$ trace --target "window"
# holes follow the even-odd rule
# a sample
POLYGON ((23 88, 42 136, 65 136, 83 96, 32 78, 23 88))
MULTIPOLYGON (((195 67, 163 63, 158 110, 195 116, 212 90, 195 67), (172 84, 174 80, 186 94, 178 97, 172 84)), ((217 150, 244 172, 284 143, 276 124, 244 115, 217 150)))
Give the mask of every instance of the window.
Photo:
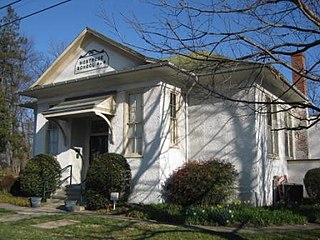
POLYGON ((285 127, 286 129, 284 130, 285 138, 285 156, 288 158, 293 158, 293 134, 292 130, 288 130, 288 128, 292 128, 293 124, 292 123, 292 117, 289 112, 285 112, 285 127))
POLYGON ((176 94, 172 92, 170 94, 170 102, 169 106, 170 110, 170 141, 171 145, 177 145, 178 141, 177 126, 177 94, 176 94))
POLYGON ((59 136, 59 130, 58 128, 54 122, 49 121, 48 127, 47 130, 47 153, 51 155, 56 155, 58 154, 59 136))
POLYGON ((271 104, 271 100, 268 96, 266 99, 267 105, 267 145, 268 149, 267 151, 269 155, 279 156, 279 152, 278 132, 276 129, 278 128, 278 118, 277 107, 275 104, 271 104))
POLYGON ((128 100, 128 129, 127 140, 128 138, 127 147, 127 152, 130 153, 135 153, 141 155, 142 153, 142 135, 143 131, 142 120, 142 94, 140 93, 138 94, 130 94, 128 100))

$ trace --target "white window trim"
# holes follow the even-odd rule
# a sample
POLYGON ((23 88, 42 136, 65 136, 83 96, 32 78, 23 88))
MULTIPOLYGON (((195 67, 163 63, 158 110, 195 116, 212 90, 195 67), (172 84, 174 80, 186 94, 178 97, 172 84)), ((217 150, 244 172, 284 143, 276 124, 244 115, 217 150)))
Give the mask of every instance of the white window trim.
POLYGON ((266 97, 267 107, 266 123, 267 131, 267 139, 271 137, 271 140, 267 140, 267 148, 268 157, 272 159, 277 160, 279 159, 280 152, 279 145, 279 131, 275 131, 275 129, 277 129, 279 125, 279 115, 276 104, 269 104, 272 102, 272 98, 268 96, 266 97), (268 143, 270 143, 268 141, 271 141, 271 150, 268 148, 270 147, 268 143), (269 121, 271 121, 271 125, 270 126, 269 121))
POLYGON ((126 97, 124 116, 125 121, 124 122, 124 139, 125 139, 124 143, 124 147, 125 157, 135 158, 139 158, 143 157, 143 153, 144 145, 143 147, 144 133, 144 100, 143 91, 140 91, 136 90, 138 91, 133 91, 127 92, 126 97), (141 132, 141 150, 140 148, 141 154, 137 152, 129 152, 129 135, 128 137, 129 129, 129 120, 130 108, 129 101, 130 95, 137 95, 137 94, 141 95, 141 132))
POLYGON ((177 148, 179 147, 179 130, 178 132, 179 126, 178 120, 179 118, 179 113, 180 103, 179 98, 180 96, 178 92, 174 91, 170 91, 169 94, 169 123, 170 143, 170 147, 177 148), (174 106, 171 101, 171 97, 172 95, 175 96, 175 101, 174 106), (174 130, 174 140, 172 134, 174 130), (172 108, 173 106, 174 108, 174 109, 172 108), (171 128, 175 127, 174 128, 174 129, 171 128))
MULTIPOLYGON (((291 130, 289 130, 285 129, 284 132, 285 150, 285 157, 288 159, 294 159, 294 132, 291 130)), ((288 110, 284 115, 284 127, 287 128, 292 128, 293 126, 293 119, 292 115, 288 110)))
POLYGON ((47 126, 46 133, 46 153, 51 155, 56 156, 59 152, 59 127, 54 122, 50 121, 49 121, 47 126), (50 139, 51 135, 55 130, 56 132, 55 141, 50 141, 53 139, 50 139), (56 144, 55 149, 55 151, 51 151, 52 149, 50 148, 52 148, 51 144, 56 144))

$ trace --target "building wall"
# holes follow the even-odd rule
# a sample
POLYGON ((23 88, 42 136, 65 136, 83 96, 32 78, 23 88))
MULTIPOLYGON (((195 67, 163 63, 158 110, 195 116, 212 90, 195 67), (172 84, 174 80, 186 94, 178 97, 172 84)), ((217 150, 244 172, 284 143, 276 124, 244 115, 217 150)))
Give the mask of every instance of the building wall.
MULTIPOLYGON (((296 160, 288 161, 288 166, 289 182, 292 183, 300 184, 304 185, 304 177, 307 171, 314 168, 320 168, 320 162, 319 158, 318 160, 307 159, 305 160, 296 160)), ((307 197, 307 194, 304 188, 304 196, 307 197)))
MULTIPOLYGON (((189 103, 189 160, 207 160, 211 158, 215 158, 225 160, 234 164, 239 173, 238 182, 238 197, 243 200, 249 200, 256 205, 271 205, 273 197, 273 176, 280 176, 288 174, 286 157, 285 156, 285 140, 284 131, 279 131, 278 135, 279 149, 279 155, 275 157, 268 156, 267 151, 267 125, 265 111, 261 108, 261 104, 250 104, 249 106, 238 102, 231 102, 211 97, 207 99, 191 96, 189 103)), ((266 90, 256 86, 250 88, 237 91, 227 91, 229 97, 258 102, 265 101, 266 90)), ((283 125, 284 114, 279 112, 278 119, 279 126, 283 125)))
POLYGON ((36 155, 40 154, 41 153, 45 153, 46 151, 46 125, 47 121, 43 116, 41 113, 49 108, 49 105, 45 103, 39 103, 37 107, 35 117, 35 121, 36 123, 34 131, 35 131, 33 143, 33 154, 36 155))
POLYGON ((96 41, 89 41, 81 48, 76 49, 74 53, 64 60, 68 62, 60 69, 56 69, 54 79, 55 83, 73 79, 76 78, 80 78, 87 77, 93 74, 93 72, 91 71, 75 74, 74 69, 77 61, 79 57, 85 55, 89 51, 94 49, 98 51, 102 50, 106 51, 109 57, 109 66, 105 68, 101 68, 96 71, 95 69, 94 74, 110 72, 115 71, 120 71, 120 70, 132 68, 138 65, 138 63, 128 57, 121 54, 108 46, 96 41))
POLYGON ((160 126, 159 127, 161 131, 161 145, 160 168, 160 184, 161 190, 168 179, 175 170, 177 170, 181 166, 187 161, 186 150, 186 143, 187 139, 186 134, 186 114, 185 95, 182 93, 180 88, 170 85, 164 82, 161 87, 161 91, 160 112, 161 113, 160 126), (175 93, 177 98, 177 145, 171 145, 170 138, 171 140, 170 131, 170 93, 175 93))
POLYGON ((317 123, 317 124, 313 126, 309 129, 308 128, 309 134, 309 146, 310 158, 313 159, 320 159, 320 123, 317 123))
POLYGON ((182 110, 179 119, 179 133, 181 133, 181 141, 178 148, 170 148, 169 123, 168 119, 170 95, 170 90, 180 91, 165 83, 156 80, 151 83, 147 82, 139 84, 122 86, 118 90, 116 100, 116 112, 111 122, 115 138, 113 144, 110 144, 110 152, 116 152, 122 154, 127 158, 132 170, 132 193, 129 200, 136 203, 158 203, 163 201, 162 196, 162 187, 165 181, 170 174, 185 161, 185 155, 184 141, 185 143, 184 131, 185 127, 184 122, 184 113, 182 110), (143 156, 139 157, 134 157, 126 155, 125 146, 125 127, 127 115, 127 95, 131 92, 143 92, 143 117, 144 121, 143 150, 143 156))
POLYGON ((158 126, 159 126, 160 108, 159 104, 161 95, 160 87, 156 84, 153 86, 147 86, 148 84, 144 83, 144 84, 132 86, 124 86, 118 91, 116 101, 116 112, 112 122, 115 139, 114 144, 110 144, 110 152, 116 152, 124 155, 127 159, 130 165, 132 172, 132 193, 128 201, 137 203, 141 202, 145 203, 156 202, 160 202, 159 171, 160 165, 159 161, 160 151, 160 134, 158 126), (143 133, 143 155, 140 157, 134 157, 126 155, 125 146, 126 132, 125 134, 127 114, 127 97, 129 92, 131 91, 143 93, 143 133))
MULTIPOLYGON (((71 148, 71 121, 58 121, 65 131, 66 139, 64 137, 61 131, 59 131, 59 142, 57 159, 59 162, 62 169, 71 164, 73 168, 73 174, 72 183, 81 183, 81 170, 80 172, 77 170, 81 169, 82 161, 76 160, 76 156, 75 152, 71 148)), ((48 102, 39 103, 37 107, 36 116, 36 124, 34 138, 33 155, 36 155, 47 152, 46 145, 47 141, 46 137, 47 133, 48 121, 42 114, 42 112, 47 110, 51 104, 50 105, 50 101, 48 102)), ((62 179, 66 178, 70 173, 70 168, 62 173, 62 179)), ((65 185, 70 183, 67 181, 62 184, 65 185)), ((78 135, 79 139, 83 137, 78 135)))
MULTIPOLYGON (((310 158, 308 159, 300 159, 289 161, 288 162, 288 166, 289 182, 294 183, 300 184, 304 184, 303 181, 304 177, 308 170, 315 168, 320 168, 320 137, 319 139, 320 133, 320 125, 319 123, 315 125, 308 129, 309 137, 309 150, 310 158)), ((304 196, 307 197, 307 193, 304 189, 304 196)))
MULTIPOLYGON (((259 177, 255 191, 257 195, 257 205, 271 205, 273 200, 273 180, 274 176, 279 176, 288 175, 287 164, 287 160, 285 154, 285 140, 284 131, 278 131, 279 155, 277 156, 269 156, 267 148, 267 123, 266 114, 262 114, 267 111, 265 109, 261 109, 261 105, 256 105, 256 127, 255 127, 257 146, 257 155, 255 159, 256 164, 257 174, 259 177), (259 113, 259 108, 260 110, 262 113, 259 113)), ((257 102, 265 102, 266 93, 270 98, 276 98, 272 94, 264 89, 257 87, 255 90, 255 97, 257 102)), ((278 127, 283 126, 284 113, 277 113, 278 117, 278 127)), ((278 104, 277 107, 281 107, 278 104)))
MULTIPOLYGON (((114 152, 125 155, 131 167, 133 183, 132 184, 132 193, 129 201, 138 203, 140 202, 147 203, 162 202, 160 177, 164 169, 160 167, 160 155, 167 157, 170 151, 166 150, 165 138, 161 137, 161 133, 167 124, 163 119, 167 117, 165 109, 160 107, 163 99, 168 97, 167 95, 163 96, 164 87, 158 80, 151 81, 134 84, 122 85, 115 88, 106 89, 106 92, 116 90, 116 111, 115 116, 111 117, 111 121, 113 137, 109 136, 109 152, 114 152), (125 138, 127 98, 128 94, 133 91, 143 93, 143 117, 144 121, 143 152, 143 156, 137 157, 127 156, 125 149, 125 138)), ((89 162, 90 117, 85 118, 73 118, 68 120, 64 127, 67 131, 67 144, 64 146, 61 132, 60 132, 58 160, 63 167, 72 164, 73 166, 73 183, 78 183, 85 178, 89 162), (80 148, 83 155, 83 159, 79 159, 72 147, 80 148)), ((58 102, 59 97, 53 100, 46 100, 50 102, 44 104, 40 104, 38 108, 35 144, 35 154, 46 152, 45 142, 46 136, 46 125, 47 121, 40 112, 47 110, 53 102, 58 102)), ((177 159, 171 163, 176 164, 177 159)))
MULTIPOLYGON (((191 160, 208 160, 212 158, 229 161, 234 165, 239 173, 238 182, 238 189, 240 193, 239 199, 255 201, 253 191, 256 187, 260 176, 257 173, 256 159, 257 151, 256 145, 255 112, 246 106, 238 102, 232 102, 212 97, 204 98, 198 96, 204 96, 196 92, 190 96, 189 101, 189 158, 191 160)), ((234 98, 248 99, 253 99, 252 91, 248 89, 237 91, 228 90, 223 93, 234 98)))

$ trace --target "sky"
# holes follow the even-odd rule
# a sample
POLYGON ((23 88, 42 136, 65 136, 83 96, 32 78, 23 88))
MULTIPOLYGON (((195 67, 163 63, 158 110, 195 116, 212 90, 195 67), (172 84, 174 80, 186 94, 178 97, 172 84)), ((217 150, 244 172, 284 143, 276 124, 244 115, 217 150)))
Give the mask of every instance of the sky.
MULTIPOLYGON (((116 20, 120 27, 123 37, 134 44, 143 44, 143 42, 125 22, 120 12, 127 16, 138 15, 144 19, 152 19, 153 15, 153 9, 147 5, 138 0, 71 0, 71 1, 41 13, 35 15, 20 21, 20 32, 33 42, 34 46, 34 50, 45 53, 49 52, 51 48, 52 42, 63 43, 69 44, 83 31, 85 27, 89 27, 107 36, 116 40, 121 40, 114 33, 113 29, 106 24, 100 15, 103 8, 109 16, 113 16, 116 20)), ((37 11, 64 1, 65 0, 22 0, 17 3, 12 5, 19 17, 22 17, 37 11)), ((0 0, 0 8, 5 5, 15 2, 15 0, 0 0)), ((0 19, 6 14, 6 9, 0 9, 0 19)))
MULTIPOLYGON (((72 0, 63 4, 20 21, 20 32, 33 42, 33 49, 37 52, 48 54, 52 48, 52 43, 62 43, 66 46, 72 42, 84 29, 85 27, 89 27, 99 32, 108 37, 121 42, 120 38, 114 34, 114 30, 104 22, 104 19, 100 16, 103 10, 110 16, 114 17, 124 41, 134 46, 146 47, 145 43, 124 20, 124 16, 130 18, 134 15, 138 16, 139 22, 156 22, 159 15, 159 10, 144 2, 144 0, 72 0)), ((66 1, 64 0, 0 0, 0 18, 6 15, 6 9, 1 7, 11 3, 17 14, 22 17, 51 6, 66 1)), ((163 56, 157 55, 153 55, 149 52, 145 52, 138 49, 139 52, 150 57, 160 58, 163 56)), ((291 72, 281 69, 281 72, 289 79, 291 79, 291 72)), ((223 50, 228 52, 228 48, 223 50)))

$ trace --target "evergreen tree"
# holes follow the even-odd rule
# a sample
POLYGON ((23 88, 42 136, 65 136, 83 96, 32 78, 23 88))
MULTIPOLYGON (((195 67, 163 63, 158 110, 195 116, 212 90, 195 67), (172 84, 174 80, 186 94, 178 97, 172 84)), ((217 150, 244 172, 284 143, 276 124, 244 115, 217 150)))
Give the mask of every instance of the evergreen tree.
POLYGON ((21 110, 19 107, 20 100, 17 91, 30 79, 26 73, 25 68, 27 58, 28 42, 26 38, 21 36, 19 32, 20 24, 18 20, 18 17, 13 8, 9 7, 7 9, 7 15, 0 20, 0 24, 5 26, 0 28, 0 89, 1 93, 0 102, 0 110, 1 114, 0 119, 0 149, 1 157, 0 161, 9 165, 18 170, 22 159, 27 151, 24 140, 21 133, 21 129, 19 126, 19 120, 21 120, 21 110))

